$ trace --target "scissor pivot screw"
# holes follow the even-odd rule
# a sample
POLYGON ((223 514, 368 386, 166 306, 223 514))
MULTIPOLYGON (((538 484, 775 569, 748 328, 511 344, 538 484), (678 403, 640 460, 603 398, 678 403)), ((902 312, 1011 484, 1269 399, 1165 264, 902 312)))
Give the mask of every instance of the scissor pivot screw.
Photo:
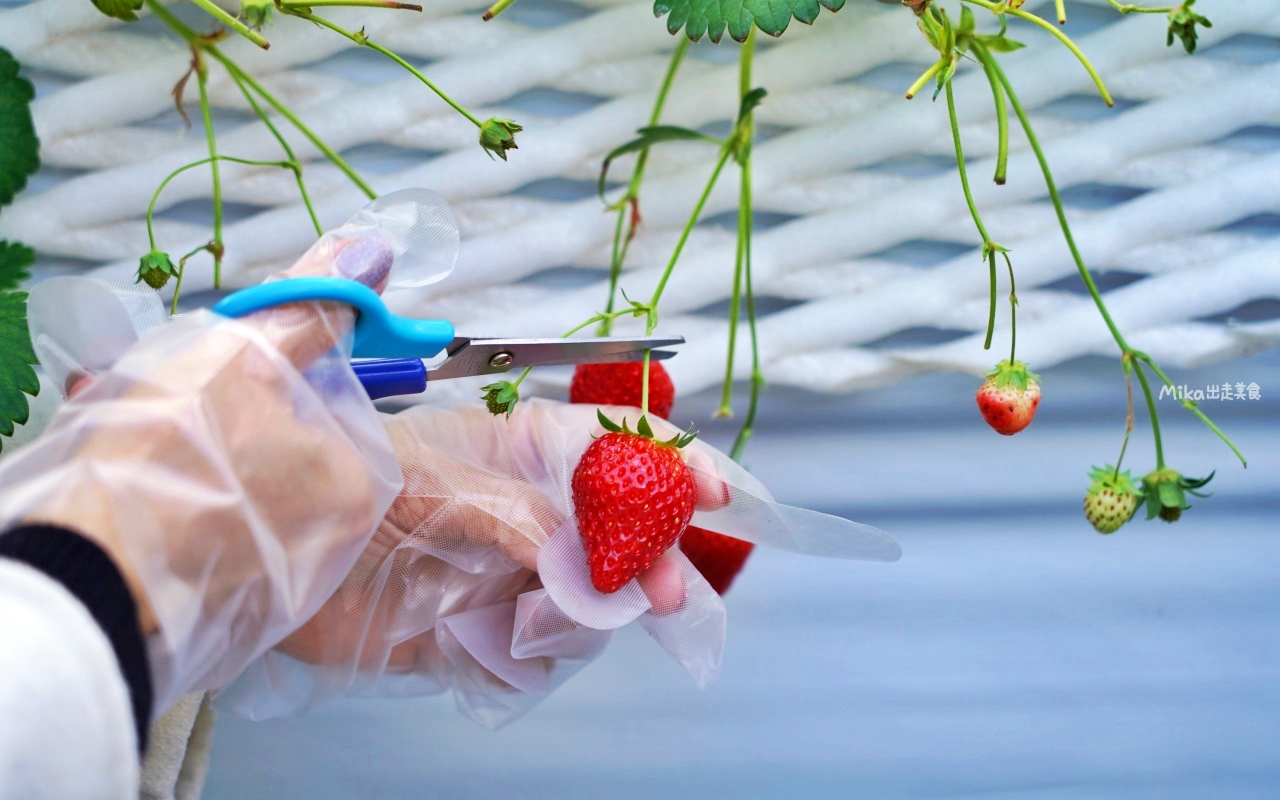
POLYGON ((510 367, 514 360, 513 354, 506 352, 500 352, 491 357, 489 361, 489 365, 494 368, 505 368, 510 367))

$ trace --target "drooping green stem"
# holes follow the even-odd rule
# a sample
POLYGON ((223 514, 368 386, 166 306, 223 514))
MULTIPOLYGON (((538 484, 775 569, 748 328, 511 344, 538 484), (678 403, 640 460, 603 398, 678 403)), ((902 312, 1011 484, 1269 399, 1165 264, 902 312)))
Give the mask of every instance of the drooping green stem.
POLYGON ((997 61, 984 46, 974 43, 973 53, 985 64, 989 63, 992 70, 999 80, 1027 138, 1039 165, 1064 238, 1081 278, 1108 328, 1122 352, 1128 351, 1129 347, 1110 314, 1076 244, 1063 204, 1049 165, 1029 119, 1018 98, 1007 76, 997 61))
MULTIPOLYGON (((1182 406, 1195 415, 1229 447, 1241 462, 1243 466, 1247 468, 1248 463, 1246 458, 1227 435, 1200 410, 1195 401, 1183 399, 1182 406)), ((1134 356, 1149 366, 1166 386, 1171 389, 1176 388, 1173 382, 1150 356, 1140 351, 1132 351, 1134 356)))
POLYGON ((991 241, 973 197, 967 171, 958 121, 953 89, 951 81, 946 81, 945 92, 957 166, 963 193, 973 221, 983 241, 982 248, 988 260, 989 272, 989 315, 984 345, 984 349, 990 349, 994 332, 998 289, 997 285, 994 242, 991 241))
POLYGON ((208 244, 197 247, 179 259, 173 295, 170 306, 170 316, 175 316, 177 312, 180 294, 185 273, 185 267, 188 260, 200 252, 207 249, 208 244))
POLYGON ((1114 0, 1107 0, 1110 5, 1122 14, 1139 13, 1152 13, 1167 14, 1175 10, 1175 7, 1162 7, 1152 8, 1139 6, 1135 4, 1122 4, 1114 0))
POLYGON ((1060 25, 1065 25, 1067 21, 1067 18, 1065 6, 1065 0, 1055 0, 1055 8, 1057 15, 1058 21, 1060 25))
POLYGON ((331 21, 311 13, 302 8, 287 9, 287 13, 323 26, 343 36, 359 46, 367 47, 380 53, 398 64, 428 87, 449 105, 479 128, 483 126, 483 122, 447 94, 415 67, 403 58, 389 49, 370 40, 362 31, 358 33, 351 32, 331 21))
MULTIPOLYGON (((714 416, 727 418, 732 416, 733 375, 736 362, 736 347, 746 266, 749 255, 750 233, 753 213, 748 156, 740 161, 741 174, 737 222, 734 268, 729 311, 725 375, 722 385, 721 405, 714 416)), ((754 27, 740 52, 739 87, 739 100, 741 104, 751 90, 751 75, 755 43, 754 27)), ((754 137, 753 114, 749 112, 736 122, 736 129, 728 139, 732 141, 739 141, 743 136, 754 137)), ((741 144, 744 152, 749 154, 752 143, 749 139, 741 144)))
POLYGON ((1016 360, 1016 329, 1017 321, 1016 319, 1018 302, 1016 292, 1016 285, 1014 276, 1014 272, 1011 261, 1006 253, 1002 253, 1006 261, 1010 279, 1010 292, 1009 297, 1011 312, 1011 349, 1009 361, 1012 365, 1016 360))
POLYGON ((755 302, 752 271, 751 244, 753 220, 752 211, 751 164, 749 156, 742 165, 742 183, 745 188, 742 193, 748 210, 740 218, 739 235, 743 244, 744 256, 743 260, 748 324, 752 356, 752 370, 747 414, 730 451, 730 456, 735 462, 740 462, 746 446, 753 433, 761 389, 765 382, 760 366, 755 302))
POLYGON ((207 90, 207 69, 197 49, 195 55, 195 71, 197 80, 202 118, 210 155, 209 162, 212 176, 213 238, 210 248, 210 252, 214 259, 213 280, 214 289, 221 289, 221 266, 223 251, 222 235, 223 223, 223 213, 219 161, 210 105, 207 90))
POLYGON ((287 141, 243 82, 236 75, 230 74, 233 80, 250 106, 280 145, 287 157, 301 196, 318 237, 324 234, 308 192, 303 177, 303 166, 294 153, 287 141))
POLYGON ((333 164, 341 171, 370 199, 376 199, 377 193, 364 182, 351 166, 276 97, 223 53, 212 43, 190 28, 157 0, 144 0, 147 8, 187 42, 213 57, 237 80, 250 88, 284 117, 300 132, 333 164))
POLYGON ((732 398, 733 376, 736 359, 736 344, 740 313, 746 256, 743 235, 745 206, 743 196, 746 189, 744 184, 740 189, 738 216, 738 230, 735 251, 734 269, 728 318, 728 337, 725 373, 722 385, 721 403, 714 415, 720 418, 732 418, 732 398))
MULTIPOLYGON (((1129 355, 1136 357, 1153 369, 1166 385, 1172 387, 1173 383, 1150 358, 1129 346, 1111 316, 1074 240, 1064 207, 1045 156, 1027 116, 1007 76, 992 55, 981 44, 975 43, 973 49, 974 55, 985 63, 989 62, 1005 91, 1038 162, 1065 240, 1080 275, 1099 312, 1121 351, 1122 356, 1129 355)), ((1247 460, 1235 445, 1194 403, 1184 402, 1184 406, 1220 437, 1246 467, 1247 460)), ((1133 364, 1147 399, 1152 418, 1153 432, 1157 440, 1157 454, 1161 453, 1159 425, 1155 404, 1145 377, 1134 360, 1133 364)))
MULTIPOLYGON (((646 148, 640 151, 625 194, 619 204, 611 252, 610 279, 606 309, 606 314, 613 311, 619 279, 639 220, 638 206, 639 196, 650 149, 646 148)), ((686 54, 689 43, 688 37, 680 36, 672 54, 648 121, 650 127, 658 125, 674 80, 686 54)), ((601 323, 600 336, 607 336, 611 333, 613 317, 608 317, 601 323)))
POLYGON ((223 155, 202 159, 182 166, 170 173, 159 185, 153 194, 149 204, 146 216, 146 222, 150 245, 152 250, 157 249, 154 233, 153 224, 154 211, 159 197, 168 184, 179 175, 191 169, 208 164, 216 160, 237 163, 252 166, 273 166, 289 169, 293 166, 288 162, 257 161, 237 158, 223 155))
POLYGON ((993 180, 998 185, 1005 185, 1007 178, 1007 171, 1009 152, 1009 130, 1008 111, 1003 89, 997 77, 986 62, 982 62, 984 72, 988 79, 992 90, 997 119, 997 127, 998 137, 996 167, 993 180))
POLYGON ((1131 357, 1127 354, 1121 359, 1125 374, 1127 401, 1126 429, 1121 449, 1112 478, 1118 479, 1134 426, 1134 406, 1133 397, 1131 357))
POLYGON ((270 48, 270 43, 258 33, 251 29, 243 22, 209 0, 190 0, 193 4, 212 16, 221 23, 265 50, 270 48))
POLYGON ((990 248, 987 253, 989 280, 989 312, 984 344, 984 350, 989 350, 992 344, 996 319, 998 285, 997 281, 996 252, 990 248))
POLYGON ((355 171, 345 160, 316 134, 283 103, 243 70, 214 47, 208 47, 207 51, 235 76, 242 81, 283 116, 300 132, 336 167, 371 200, 377 198, 377 194, 355 171))
POLYGON ((1035 15, 1020 9, 1010 8, 992 0, 962 0, 965 2, 982 7, 997 13, 1006 13, 1025 20, 1048 31, 1073 53, 1091 77, 1104 101, 1109 107, 1114 106, 1114 101, 1100 75, 1089 60, 1074 42, 1053 24, 1035 15))
POLYGON ((363 7, 384 8, 400 10, 423 11, 422 6, 415 4, 404 3, 391 0, 277 0, 277 5, 283 10, 289 11, 300 8, 335 6, 344 7, 363 7))
POLYGON ((720 155, 706 185, 681 233, 674 251, 648 304, 649 312, 646 324, 646 335, 651 334, 656 326, 658 304, 683 250, 693 230, 700 218, 703 209, 723 170, 731 154, 728 148, 724 148, 720 155))
POLYGON ((1154 397, 1146 377, 1139 362, 1133 361, 1133 367, 1143 391, 1147 405, 1153 434, 1156 459, 1156 470, 1165 470, 1165 464, 1163 456, 1163 450, 1159 419, 1154 397))

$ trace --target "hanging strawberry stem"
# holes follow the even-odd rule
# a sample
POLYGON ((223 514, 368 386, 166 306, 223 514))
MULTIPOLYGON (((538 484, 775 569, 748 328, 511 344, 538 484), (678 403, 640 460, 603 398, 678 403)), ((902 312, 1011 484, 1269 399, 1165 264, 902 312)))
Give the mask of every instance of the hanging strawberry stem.
POLYGON ((495 155, 506 161, 506 150, 517 149, 514 136, 524 129, 512 120, 494 117, 483 122, 451 97, 419 70, 395 52, 371 40, 363 29, 353 32, 327 19, 314 14, 305 6, 283 7, 285 13, 320 25, 341 35, 359 46, 370 48, 395 62, 419 80, 456 111, 479 129, 479 143, 491 156, 495 155))
POLYGON ((239 34, 257 46, 265 50, 270 48, 270 43, 260 34, 250 28, 243 22, 209 0, 190 0, 193 4, 207 13, 223 25, 239 34))
MULTIPOLYGON (((1122 358, 1128 355, 1143 391, 1151 420, 1158 466, 1163 466, 1163 450, 1155 399, 1141 364, 1146 364, 1168 387, 1173 387, 1173 383, 1149 356, 1130 347, 1112 318, 1075 242, 1051 169, 1032 126, 1011 83, 998 62, 980 41, 973 41, 972 52, 982 63, 988 64, 999 80, 1022 127, 1039 165, 1062 232, 1079 274, 1104 321, 1121 351, 1122 358)), ((1247 460, 1234 444, 1196 405, 1193 400, 1184 399, 1181 404, 1207 425, 1233 452, 1247 468, 1247 460)))
MULTIPOLYGON (((650 148, 646 146, 640 149, 625 194, 616 202, 608 207, 618 210, 611 250, 610 278, 606 308, 606 315, 613 311, 619 278, 631 244, 641 220, 639 209, 639 194, 647 164, 650 148)), ((673 52, 649 118, 648 127, 652 128, 658 125, 669 93, 688 48, 689 41, 681 36, 673 52)), ((605 316, 600 325, 599 336, 610 336, 613 316, 605 316)))

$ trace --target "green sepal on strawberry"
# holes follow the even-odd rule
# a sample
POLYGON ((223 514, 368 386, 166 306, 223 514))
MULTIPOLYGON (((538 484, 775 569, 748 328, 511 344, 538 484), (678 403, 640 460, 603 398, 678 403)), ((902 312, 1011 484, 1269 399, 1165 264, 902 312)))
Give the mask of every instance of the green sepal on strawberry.
POLYGON ((697 496, 695 480, 680 450, 697 436, 691 429, 666 441, 656 440, 646 417, 641 417, 634 432, 628 428, 625 419, 620 426, 598 411, 599 422, 607 431, 587 448, 574 471, 571 482, 573 501, 580 536, 586 551, 592 584, 600 593, 614 593, 647 569, 677 542, 692 518, 697 496))
POLYGON ((495 416, 504 415, 509 419, 520 397, 518 389, 514 383, 507 381, 499 381, 482 387, 484 401, 489 412, 495 416))
POLYGON ((164 287, 172 276, 177 275, 177 270, 167 253, 153 250, 145 255, 140 260, 136 282, 143 282, 152 288, 158 290, 164 287))
POLYGON ((976 394, 976 402, 984 418, 991 427, 1002 435, 1013 435, 1025 429, 1033 420, 1041 398, 1039 376, 1029 370, 1023 362, 1003 360, 990 372, 976 394))
POLYGON ((1166 468, 1154 471, 1143 478, 1142 486, 1147 506, 1147 521, 1158 516, 1166 522, 1172 523, 1180 520, 1183 510, 1191 507, 1187 500, 1187 494, 1203 498, 1210 495, 1196 491, 1209 483, 1216 473, 1201 479, 1186 478, 1175 470, 1166 468))
POLYGON ((1108 464, 1104 467, 1094 467, 1089 475, 1091 483, 1084 499, 1084 515, 1094 529, 1103 534, 1112 534, 1129 521, 1145 500, 1143 493, 1133 484, 1130 471, 1120 472, 1108 464))

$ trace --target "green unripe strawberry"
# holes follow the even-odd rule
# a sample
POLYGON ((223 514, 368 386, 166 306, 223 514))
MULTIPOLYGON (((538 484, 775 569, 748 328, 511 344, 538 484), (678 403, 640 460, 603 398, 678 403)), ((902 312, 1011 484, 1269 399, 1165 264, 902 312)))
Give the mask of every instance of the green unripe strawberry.
POLYGON ((137 282, 143 282, 152 288, 158 290, 165 286, 171 276, 176 275, 177 271, 168 254, 154 250, 141 257, 137 275, 137 282))
POLYGON ((506 151, 518 148, 514 138, 516 133, 520 132, 524 129, 513 120, 504 118, 492 117, 481 125, 479 140, 480 144, 487 152, 507 161, 506 151))
POLYGON ((1211 482, 1215 472, 1202 479, 1185 478, 1175 470, 1166 468, 1154 471, 1143 478, 1143 490, 1147 507, 1147 520, 1154 519, 1157 515, 1163 520, 1170 523, 1176 522, 1181 518, 1183 510, 1190 508, 1187 498, 1187 493, 1201 498, 1209 495, 1196 491, 1211 482))
POLYGON ((516 385, 508 381, 499 381, 482 387, 484 393, 483 398, 490 413, 496 416, 505 414, 509 418, 519 400, 519 393, 516 385))
POLYGON ((1112 534, 1130 520, 1143 500, 1143 494, 1133 483, 1129 472, 1118 473, 1116 469, 1109 465, 1102 468, 1094 467, 1089 476, 1092 482, 1086 494, 1083 505, 1085 517, 1098 532, 1104 534, 1112 534))

